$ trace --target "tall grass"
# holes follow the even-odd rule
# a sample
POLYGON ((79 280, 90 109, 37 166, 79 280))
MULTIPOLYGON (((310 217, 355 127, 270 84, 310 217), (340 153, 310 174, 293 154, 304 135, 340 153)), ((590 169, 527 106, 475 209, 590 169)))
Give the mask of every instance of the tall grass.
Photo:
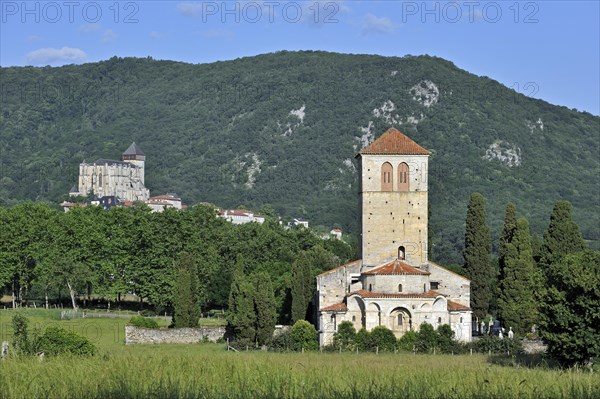
MULTIPOLYGON (((245 398, 492 398, 600 398, 600 379, 597 374, 580 370, 559 370, 547 368, 532 368, 491 364, 485 355, 461 356, 444 355, 321 353, 226 352, 221 344, 126 346, 113 339, 115 323, 119 329, 123 320, 95 320, 110 337, 97 339, 100 354, 91 358, 61 357, 40 359, 10 357, 0 362, 0 398, 245 398)), ((60 321, 60 326, 68 325, 74 321, 60 321)))
POLYGON ((484 355, 467 356, 392 354, 343 354, 327 353, 284 354, 255 352, 225 352, 222 346, 211 344, 189 345, 165 345, 132 347, 90 358, 61 357, 42 360, 9 358, 0 363, 0 398, 277 398, 522 398, 600 398, 600 379, 593 373, 575 370, 567 371, 506 367, 488 364, 484 355))

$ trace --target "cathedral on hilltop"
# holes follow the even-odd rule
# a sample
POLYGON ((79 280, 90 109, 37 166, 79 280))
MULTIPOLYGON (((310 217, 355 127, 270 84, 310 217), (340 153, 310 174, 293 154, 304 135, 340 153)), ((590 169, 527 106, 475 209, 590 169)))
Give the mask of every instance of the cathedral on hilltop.
POLYGON ((143 152, 136 143, 132 143, 129 147, 122 155, 122 160, 99 159, 90 164, 84 162, 79 165, 79 173, 78 188, 71 189, 70 195, 75 196, 77 195, 86 196, 90 194, 100 198, 105 197, 115 197, 122 201, 145 201, 149 199, 149 191, 144 184, 144 172, 145 156, 143 152))
POLYGON ((393 331, 398 338, 408 331, 418 331, 422 323, 430 323, 434 328, 447 323, 455 333, 455 338, 461 341, 471 341, 470 281, 429 260, 427 244, 428 230, 428 151, 396 129, 390 129, 358 153, 360 175, 359 179, 360 225, 361 230, 360 245, 361 258, 317 276, 316 304, 320 346, 333 343, 333 335, 342 321, 350 321, 357 330, 364 328, 369 331, 378 326, 384 326, 393 331))

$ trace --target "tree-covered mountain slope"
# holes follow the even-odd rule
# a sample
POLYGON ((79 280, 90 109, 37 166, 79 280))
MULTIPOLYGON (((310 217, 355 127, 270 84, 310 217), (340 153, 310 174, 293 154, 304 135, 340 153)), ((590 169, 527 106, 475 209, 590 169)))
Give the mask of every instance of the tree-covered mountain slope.
POLYGON ((256 209, 270 203, 281 215, 307 218, 313 225, 336 226, 355 234, 358 224, 356 152, 390 127, 394 126, 431 151, 429 176, 431 249, 433 258, 443 262, 460 262, 467 202, 471 191, 483 193, 493 233, 497 237, 506 202, 515 201, 518 211, 530 220, 533 232, 545 229, 553 202, 560 199, 570 200, 586 240, 600 239, 599 193, 600 181, 600 117, 529 98, 488 78, 475 76, 442 59, 428 56, 390 57, 313 52, 282 52, 202 65, 131 58, 55 68, 13 67, 0 69, 2 96, 0 123, 0 205, 9 205, 26 199, 56 201, 77 181, 78 163, 99 158, 117 158, 135 140, 146 154, 146 185, 153 194, 177 192, 189 203, 204 201, 228 208, 242 204, 256 209))

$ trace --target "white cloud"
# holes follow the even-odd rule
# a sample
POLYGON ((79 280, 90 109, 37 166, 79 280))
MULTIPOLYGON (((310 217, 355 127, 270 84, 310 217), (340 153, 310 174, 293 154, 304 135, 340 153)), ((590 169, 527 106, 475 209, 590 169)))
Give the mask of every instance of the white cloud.
POLYGON ((363 27, 362 34, 365 35, 372 33, 382 33, 386 34, 394 32, 395 27, 393 23, 389 18, 385 17, 380 18, 375 16, 371 14, 367 14, 365 17, 363 27))
POLYGON ((201 33, 202 36, 206 38, 215 39, 224 39, 229 40, 233 39, 235 35, 234 32, 225 30, 217 29, 210 29, 212 30, 205 31, 201 33))
POLYGON ((83 33, 92 33, 101 30, 102 26, 101 24, 97 23, 91 23, 84 25, 80 26, 79 31, 83 33))
POLYGON ((202 11, 202 4, 200 3, 184 2, 185 3, 181 3, 177 4, 177 10, 182 14, 186 16, 196 16, 201 15, 202 11))
POLYGON ((35 65, 62 62, 70 62, 75 63, 84 61, 87 57, 87 53, 77 48, 63 47, 61 48, 42 48, 31 52, 26 55, 27 62, 35 65))
POLYGON ((103 43, 107 43, 115 40, 117 36, 117 35, 113 30, 109 29, 107 29, 102 36, 101 40, 103 43))

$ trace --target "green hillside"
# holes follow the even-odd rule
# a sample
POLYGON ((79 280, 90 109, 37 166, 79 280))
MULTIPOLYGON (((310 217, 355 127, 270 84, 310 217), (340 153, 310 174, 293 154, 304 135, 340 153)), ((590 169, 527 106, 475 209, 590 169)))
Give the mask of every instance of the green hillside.
POLYGON ((269 203, 284 217, 304 217, 314 225, 335 226, 355 234, 358 226, 356 152, 393 125, 432 152, 430 159, 430 239, 433 258, 442 262, 460 262, 467 200, 473 190, 484 194, 493 234, 498 236, 505 203, 513 200, 538 234, 546 227, 552 205, 558 198, 573 202, 575 219, 587 240, 599 241, 600 118, 526 97, 490 79, 474 75, 436 57, 390 57, 312 52, 281 52, 236 60, 198 65, 148 59, 113 58, 108 61, 55 68, 13 67, 0 69, 2 92, 0 122, 0 205, 11 205, 26 199, 58 202, 76 181, 80 161, 117 157, 135 140, 147 155, 146 184, 153 195, 175 191, 191 204, 205 200, 227 208, 242 204, 255 209, 269 203))

